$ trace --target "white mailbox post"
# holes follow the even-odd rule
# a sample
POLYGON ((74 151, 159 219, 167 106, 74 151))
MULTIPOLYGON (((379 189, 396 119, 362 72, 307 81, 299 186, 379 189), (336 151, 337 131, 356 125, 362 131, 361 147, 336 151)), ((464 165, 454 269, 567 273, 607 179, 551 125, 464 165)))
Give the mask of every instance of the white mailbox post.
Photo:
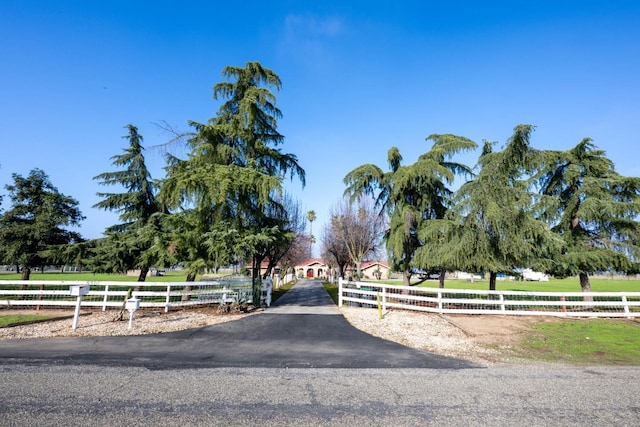
POLYGON ((129 312, 129 323, 128 328, 131 329, 133 320, 134 313, 140 306, 140 299, 136 298, 131 298, 126 300, 125 307, 129 312))
POLYGON ((87 285, 75 285, 70 287, 70 296, 77 296, 76 306, 74 315, 72 328, 75 330, 77 329, 79 315, 81 306, 82 296, 88 294, 91 286, 87 285))

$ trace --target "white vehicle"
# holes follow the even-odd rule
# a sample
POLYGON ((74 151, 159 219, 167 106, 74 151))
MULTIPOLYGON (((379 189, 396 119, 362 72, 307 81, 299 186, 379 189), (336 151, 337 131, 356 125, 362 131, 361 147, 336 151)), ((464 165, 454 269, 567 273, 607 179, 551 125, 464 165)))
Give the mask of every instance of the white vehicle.
POLYGON ((549 281, 549 276, 541 272, 536 272, 531 269, 524 269, 522 273, 522 276, 523 280, 528 281, 549 281))

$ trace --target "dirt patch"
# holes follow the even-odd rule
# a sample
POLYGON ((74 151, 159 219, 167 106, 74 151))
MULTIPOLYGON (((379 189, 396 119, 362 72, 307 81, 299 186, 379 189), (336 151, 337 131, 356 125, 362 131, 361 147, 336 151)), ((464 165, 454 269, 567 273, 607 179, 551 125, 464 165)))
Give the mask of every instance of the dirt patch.
POLYGON ((558 322, 562 320, 556 317, 532 316, 511 316, 489 315, 448 315, 442 317, 464 332, 466 336, 475 342, 481 344, 499 348, 509 348, 519 343, 525 335, 532 331, 537 324, 551 322, 558 322))

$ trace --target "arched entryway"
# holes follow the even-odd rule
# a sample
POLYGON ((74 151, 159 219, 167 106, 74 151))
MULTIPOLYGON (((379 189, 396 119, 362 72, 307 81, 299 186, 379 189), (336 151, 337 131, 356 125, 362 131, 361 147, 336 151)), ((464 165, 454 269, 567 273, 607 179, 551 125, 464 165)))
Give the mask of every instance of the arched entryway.
POLYGON ((306 273, 306 277, 309 278, 313 278, 314 276, 314 269, 312 268, 308 268, 306 273))

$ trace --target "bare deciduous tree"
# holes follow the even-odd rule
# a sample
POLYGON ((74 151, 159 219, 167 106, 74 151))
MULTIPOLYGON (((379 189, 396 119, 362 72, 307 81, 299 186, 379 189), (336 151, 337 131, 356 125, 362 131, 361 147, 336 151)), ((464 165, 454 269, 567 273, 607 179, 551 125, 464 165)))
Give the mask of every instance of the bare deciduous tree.
POLYGON ((360 267, 363 260, 368 256, 376 254, 384 229, 383 218, 376 211, 373 202, 369 199, 364 198, 353 201, 345 197, 332 210, 330 222, 330 231, 334 238, 341 242, 342 248, 348 255, 349 260, 356 268, 357 276, 360 277, 360 267))
POLYGON ((332 216, 331 221, 325 225, 321 232, 322 252, 322 256, 325 262, 333 269, 337 269, 339 277, 344 277, 344 272, 345 268, 350 262, 349 253, 344 243, 344 240, 340 238, 340 232, 337 221, 334 221, 332 216))

